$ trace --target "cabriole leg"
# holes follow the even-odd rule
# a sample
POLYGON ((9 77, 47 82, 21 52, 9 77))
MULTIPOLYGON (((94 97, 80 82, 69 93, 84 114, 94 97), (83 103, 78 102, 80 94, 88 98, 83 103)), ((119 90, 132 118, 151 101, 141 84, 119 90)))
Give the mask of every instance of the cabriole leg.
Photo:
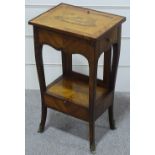
MULTIPOLYGON (((113 43, 113 53, 112 68, 111 77, 110 84, 110 88, 113 92, 115 90, 115 86, 116 80, 117 72, 119 61, 120 54, 121 40, 121 27, 122 26, 118 27, 117 32, 117 41, 114 45, 113 43)), ((108 110, 109 114, 109 119, 110 127, 111 129, 115 129, 116 128, 115 125, 113 110, 113 105, 114 97, 114 93, 113 96, 112 104, 109 108, 108 110)))
POLYGON ((41 123, 40 123, 38 132, 43 132, 44 130, 44 128, 46 120, 47 112, 47 108, 44 102, 44 94, 46 90, 45 78, 44 74, 44 70, 42 56, 42 47, 43 47, 42 43, 39 42, 39 37, 38 32, 39 34, 39 29, 35 27, 34 28, 34 41, 35 53, 35 57, 37 70, 39 82, 41 97, 42 103, 41 107, 42 105, 41 112, 41 123))
POLYGON ((40 133, 42 133, 44 130, 46 120, 47 112, 47 107, 43 106, 42 109, 41 120, 38 131, 40 133))

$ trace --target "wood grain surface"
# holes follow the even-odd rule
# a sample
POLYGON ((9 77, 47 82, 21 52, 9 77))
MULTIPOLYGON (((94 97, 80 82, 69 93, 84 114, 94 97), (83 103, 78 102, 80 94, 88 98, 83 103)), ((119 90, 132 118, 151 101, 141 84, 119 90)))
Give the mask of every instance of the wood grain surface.
POLYGON ((124 19, 124 17, 107 13, 97 11, 89 9, 87 9, 75 6, 62 3, 56 7, 53 8, 37 17, 33 19, 29 22, 30 24, 37 25, 41 26, 69 32, 78 34, 84 36, 93 38, 97 38, 98 37, 119 23, 121 23, 124 19))
MULTIPOLYGON (((89 83, 87 82, 82 81, 78 79, 74 79, 65 77, 58 81, 53 85, 47 89, 47 93, 53 95, 54 95, 65 98, 65 99, 70 101, 76 104, 78 104, 85 107, 89 107, 89 83)), ((98 98, 102 96, 104 94, 108 92, 108 90, 102 87, 98 86, 97 85, 96 92, 96 98, 98 98)))

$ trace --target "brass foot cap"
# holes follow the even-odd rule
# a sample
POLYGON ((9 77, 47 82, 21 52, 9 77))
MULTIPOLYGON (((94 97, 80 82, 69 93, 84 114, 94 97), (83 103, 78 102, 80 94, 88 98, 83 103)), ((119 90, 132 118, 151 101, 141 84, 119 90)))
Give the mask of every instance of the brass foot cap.
POLYGON ((95 144, 91 144, 93 145, 90 145, 90 150, 92 154, 96 154, 96 148, 95 144))
POLYGON ((44 131, 44 127, 41 125, 40 124, 38 131, 38 133, 43 133, 44 131))

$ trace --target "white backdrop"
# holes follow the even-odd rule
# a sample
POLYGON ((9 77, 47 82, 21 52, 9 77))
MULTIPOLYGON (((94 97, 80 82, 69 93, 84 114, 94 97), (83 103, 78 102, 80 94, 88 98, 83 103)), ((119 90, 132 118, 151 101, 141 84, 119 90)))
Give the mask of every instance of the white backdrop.
MULTIPOLYGON (((106 12, 114 13, 120 15, 127 17, 127 21, 123 24, 122 31, 122 40, 121 53, 116 84, 116 91, 121 91, 129 92, 130 90, 130 11, 129 0, 110 0, 102 1, 96 0, 98 1, 84 0, 65 0, 62 2, 66 3, 82 6, 106 12)), ((28 20, 29 20, 41 13, 63 1, 55 0, 40 0, 34 1, 30 0, 26 0, 25 7, 25 29, 26 27, 25 36, 25 67, 26 81, 25 85, 26 89, 39 89, 38 81, 35 63, 34 54, 33 39, 32 26, 28 25, 28 20)), ((62 73, 61 66, 61 57, 60 52, 55 51, 54 49, 46 45, 43 48, 44 67, 47 84, 53 80, 57 77, 62 73)), ((85 58, 79 55, 73 55, 73 70, 75 70, 82 73, 86 73, 88 76, 88 64, 85 58)), ((99 61, 98 74, 98 78, 102 78, 103 76, 103 55, 102 55, 99 61)))

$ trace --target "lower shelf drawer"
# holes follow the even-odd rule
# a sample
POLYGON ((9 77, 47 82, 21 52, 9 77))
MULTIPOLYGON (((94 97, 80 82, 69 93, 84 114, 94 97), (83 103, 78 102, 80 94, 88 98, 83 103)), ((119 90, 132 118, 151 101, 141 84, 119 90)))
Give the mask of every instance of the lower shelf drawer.
POLYGON ((59 98, 45 93, 44 98, 46 106, 48 107, 56 110, 62 112, 66 114, 68 114, 74 117, 87 121, 89 121, 88 108, 83 107, 73 103, 66 100, 61 99, 59 98))

